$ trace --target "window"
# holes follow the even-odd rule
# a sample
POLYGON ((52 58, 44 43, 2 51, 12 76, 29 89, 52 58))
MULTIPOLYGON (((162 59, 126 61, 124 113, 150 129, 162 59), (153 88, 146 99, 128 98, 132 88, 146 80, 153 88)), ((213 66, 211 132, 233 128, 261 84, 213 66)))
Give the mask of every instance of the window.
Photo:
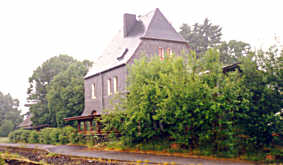
POLYGON ((111 90, 111 79, 108 79, 108 86, 107 90, 108 96, 112 95, 111 90))
POLYGON ((167 55, 170 56, 173 54, 172 49, 168 48, 167 49, 167 55))
POLYGON ((158 53, 158 54, 161 60, 165 59, 164 58, 164 49, 160 47, 159 46, 158 53))
POLYGON ((114 78, 114 93, 117 93, 118 91, 118 77, 116 75, 114 78))
POLYGON ((91 86, 91 97, 92 99, 96 99, 95 92, 95 84, 94 82, 91 86))

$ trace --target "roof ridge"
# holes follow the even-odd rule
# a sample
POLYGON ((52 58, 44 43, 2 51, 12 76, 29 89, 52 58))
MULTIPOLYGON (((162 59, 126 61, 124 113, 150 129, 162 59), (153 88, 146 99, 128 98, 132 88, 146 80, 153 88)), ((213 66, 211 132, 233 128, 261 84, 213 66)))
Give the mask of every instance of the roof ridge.
POLYGON ((156 21, 154 22, 154 20, 157 15, 157 13, 161 16, 163 21, 164 21, 164 23, 169 25, 170 31, 174 33, 173 35, 177 36, 174 38, 176 39, 166 39, 169 40, 182 42, 186 42, 186 40, 177 32, 173 26, 164 15, 160 10, 161 9, 157 8, 154 10, 154 14, 151 19, 149 25, 148 25, 146 30, 145 31, 143 36, 142 37, 142 38, 146 38, 153 39, 151 38, 157 39, 161 39, 163 38, 153 37, 152 37, 150 33, 153 27, 152 26, 153 23, 157 23, 156 22, 156 21))
POLYGON ((157 7, 156 9, 151 12, 154 12, 153 16, 152 16, 149 24, 146 28, 143 36, 145 36, 147 34, 149 27, 151 27, 153 21, 152 21, 155 16, 156 16, 157 10, 159 10, 157 7))

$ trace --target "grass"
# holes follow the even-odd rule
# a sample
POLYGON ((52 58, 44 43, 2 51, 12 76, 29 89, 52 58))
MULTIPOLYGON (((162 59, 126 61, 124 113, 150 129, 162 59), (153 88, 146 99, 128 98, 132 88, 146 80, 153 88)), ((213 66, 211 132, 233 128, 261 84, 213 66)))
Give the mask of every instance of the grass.
POLYGON ((0 143, 8 143, 9 141, 8 137, 0 137, 0 143))
POLYGON ((43 165, 48 165, 44 162, 38 162, 32 161, 24 157, 17 154, 14 154, 6 152, 4 153, 0 153, 0 164, 3 163, 1 164, 5 163, 4 160, 15 160, 19 161, 19 163, 23 164, 27 163, 28 164, 43 165))

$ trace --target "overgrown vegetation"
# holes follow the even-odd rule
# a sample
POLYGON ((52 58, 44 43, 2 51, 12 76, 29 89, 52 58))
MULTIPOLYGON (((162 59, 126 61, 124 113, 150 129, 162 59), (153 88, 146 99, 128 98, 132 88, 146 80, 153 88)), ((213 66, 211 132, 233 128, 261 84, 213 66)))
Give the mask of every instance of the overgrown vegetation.
POLYGON ((12 98, 13 97, 9 94, 3 94, 0 90, 0 137, 7 137, 9 133, 10 132, 15 129, 18 124, 22 121, 23 117, 23 116, 20 115, 20 110, 18 109, 19 105, 19 100, 12 98))
POLYGON ((66 126, 68 127, 58 128, 45 128, 39 131, 31 130, 24 130, 20 129, 12 132, 9 135, 9 141, 15 143, 21 142, 24 143, 30 143, 51 144, 70 144, 68 143, 75 144, 80 144, 91 143, 90 141, 86 141, 84 136, 78 133, 76 129, 70 126, 66 126))
MULTIPOLYGON (((247 55, 241 59, 241 72, 237 71, 227 73, 223 73, 218 51, 210 49, 204 54, 202 58, 196 58, 196 54, 192 53, 185 59, 181 57, 166 57, 163 61, 158 58, 150 59, 144 59, 137 61, 129 70, 130 74, 129 79, 129 94, 113 112, 104 116, 105 130, 118 130, 122 136, 120 140, 125 146, 136 146, 140 144, 146 144, 160 141, 160 139, 174 143, 184 149, 191 150, 199 149, 201 154, 210 154, 228 157, 238 157, 243 154, 252 153, 268 148, 276 148, 276 146, 282 146, 282 100, 282 79, 283 75, 282 66, 282 54, 272 49, 267 52, 261 52, 247 55)), ((282 160, 282 150, 277 153, 282 160)))
POLYGON ((75 125, 73 121, 66 123, 63 119, 67 117, 76 116, 81 114, 84 106, 84 101, 83 78, 92 64, 89 60, 79 61, 69 56, 65 55, 60 55, 51 58, 46 61, 35 70, 34 70, 33 74, 29 79, 30 86, 28 89, 28 101, 31 101, 30 113, 32 114, 32 121, 34 126, 42 124, 47 124, 53 127, 63 127, 67 125, 75 125))

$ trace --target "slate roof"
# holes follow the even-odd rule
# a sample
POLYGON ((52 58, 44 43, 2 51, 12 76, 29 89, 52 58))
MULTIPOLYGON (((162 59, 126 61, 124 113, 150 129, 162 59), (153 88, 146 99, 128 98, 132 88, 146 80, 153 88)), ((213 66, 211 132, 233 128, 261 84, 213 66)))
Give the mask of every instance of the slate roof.
POLYGON ((25 120, 17 126, 20 128, 32 128, 32 124, 31 117, 32 119, 32 114, 29 114, 25 120))
POLYGON ((166 40, 186 43, 185 39, 178 33, 176 31, 160 11, 157 7, 156 9, 143 16, 137 17, 137 21, 126 37, 124 37, 123 30, 122 28, 118 33, 112 40, 101 56, 94 60, 93 68, 91 69, 85 77, 85 79, 89 78, 95 75, 113 68, 126 64, 133 55, 143 39, 147 39, 166 40))

